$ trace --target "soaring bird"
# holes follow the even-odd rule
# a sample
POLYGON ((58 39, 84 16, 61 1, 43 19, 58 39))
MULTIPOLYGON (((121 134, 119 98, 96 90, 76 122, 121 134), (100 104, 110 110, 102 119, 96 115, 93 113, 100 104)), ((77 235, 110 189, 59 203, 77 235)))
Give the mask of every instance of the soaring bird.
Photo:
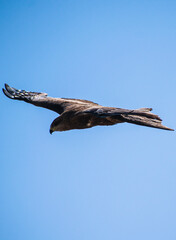
POLYGON ((114 125, 118 123, 122 123, 126 122, 134 124, 146 126, 156 128, 173 131, 173 129, 167 127, 162 125, 162 119, 157 115, 151 113, 152 108, 142 108, 134 110, 130 110, 126 109, 111 107, 105 107, 91 101, 78 99, 66 98, 58 98, 48 97, 46 93, 35 92, 31 92, 23 90, 18 90, 5 84, 5 89, 2 89, 4 93, 8 98, 16 100, 21 100, 34 105, 40 107, 46 108, 60 114, 51 124, 49 130, 51 134, 55 131, 65 131, 73 129, 81 129, 90 128, 95 126, 110 125, 114 125))

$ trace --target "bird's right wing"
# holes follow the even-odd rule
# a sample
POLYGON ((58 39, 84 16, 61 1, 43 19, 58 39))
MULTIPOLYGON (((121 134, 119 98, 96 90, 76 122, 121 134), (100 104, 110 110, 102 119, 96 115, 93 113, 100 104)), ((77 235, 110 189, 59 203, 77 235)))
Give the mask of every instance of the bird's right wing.
POLYGON ((36 92, 27 91, 23 90, 19 90, 9 86, 10 85, 5 84, 5 89, 2 89, 4 93, 8 98, 16 100, 21 100, 34 105, 37 106, 41 107, 57 112, 58 114, 62 114, 63 112, 67 110, 71 110, 75 108, 81 108, 88 105, 94 106, 98 106, 98 104, 92 102, 87 100, 76 99, 66 98, 58 98, 48 97, 46 93, 36 92))
POLYGON ((65 101, 60 98, 56 98, 48 97, 46 93, 35 92, 31 92, 23 90, 18 90, 14 88, 9 86, 10 85, 5 84, 5 89, 2 89, 4 93, 8 98, 16 100, 21 100, 34 105, 37 106, 49 109, 50 110, 54 111, 60 114, 63 113, 66 107, 65 101))

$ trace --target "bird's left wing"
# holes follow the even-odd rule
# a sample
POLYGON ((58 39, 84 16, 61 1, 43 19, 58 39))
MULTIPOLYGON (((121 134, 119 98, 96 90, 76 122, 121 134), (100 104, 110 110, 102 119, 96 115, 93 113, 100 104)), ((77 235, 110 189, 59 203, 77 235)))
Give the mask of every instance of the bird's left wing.
POLYGON ((174 131, 172 129, 162 125, 162 120, 159 116, 152 113, 151 114, 152 108, 144 108, 133 110, 123 109, 119 108, 103 107, 94 107, 85 110, 84 113, 90 113, 96 115, 97 117, 104 118, 108 118, 114 120, 116 119, 119 120, 123 122, 127 122, 139 125, 141 125, 156 128, 157 128, 174 131))
POLYGON ((104 107, 101 106, 97 107, 92 107, 83 111, 86 113, 91 113, 100 117, 112 117, 119 116, 124 114, 125 115, 135 115, 146 116, 150 118, 155 118, 159 120, 161 120, 159 116, 152 113, 149 111, 152 111, 152 108, 143 108, 132 110, 119 108, 109 107, 104 107))

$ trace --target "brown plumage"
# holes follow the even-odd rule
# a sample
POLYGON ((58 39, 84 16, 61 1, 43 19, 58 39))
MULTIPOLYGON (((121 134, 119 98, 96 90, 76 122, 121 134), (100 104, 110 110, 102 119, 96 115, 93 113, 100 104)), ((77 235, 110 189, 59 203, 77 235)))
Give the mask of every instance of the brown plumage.
POLYGON ((149 108, 144 108, 133 110, 124 109, 111 107, 105 107, 93 102, 85 100, 66 98, 57 98, 47 97, 47 93, 33 92, 28 92, 24 90, 18 90, 9 86, 5 83, 5 89, 3 89, 4 94, 11 99, 17 100, 21 100, 34 105, 37 106, 49 109, 61 115, 55 119, 52 123, 50 127, 50 133, 57 131, 64 131, 74 129, 81 129, 90 128, 95 126, 106 125, 113 125, 119 123, 127 122, 135 124, 140 125, 156 128, 173 131, 173 129, 167 127, 162 125, 162 121, 160 117, 150 112, 153 109, 149 108))

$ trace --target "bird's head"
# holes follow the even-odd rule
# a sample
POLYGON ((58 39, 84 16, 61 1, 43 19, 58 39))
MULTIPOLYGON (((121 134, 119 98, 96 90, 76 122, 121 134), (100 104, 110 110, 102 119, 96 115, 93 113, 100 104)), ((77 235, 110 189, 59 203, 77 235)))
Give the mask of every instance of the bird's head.
POLYGON ((62 124, 63 126, 61 117, 56 117, 58 118, 54 119, 55 120, 51 123, 49 131, 50 133, 51 134, 56 131, 62 131, 62 124))
POLYGON ((49 131, 51 135, 54 131, 51 127, 50 127, 49 131))
POLYGON ((59 131, 57 129, 58 125, 55 120, 57 119, 55 119, 50 126, 49 133, 50 131, 50 135, 51 134, 56 131, 59 131))

